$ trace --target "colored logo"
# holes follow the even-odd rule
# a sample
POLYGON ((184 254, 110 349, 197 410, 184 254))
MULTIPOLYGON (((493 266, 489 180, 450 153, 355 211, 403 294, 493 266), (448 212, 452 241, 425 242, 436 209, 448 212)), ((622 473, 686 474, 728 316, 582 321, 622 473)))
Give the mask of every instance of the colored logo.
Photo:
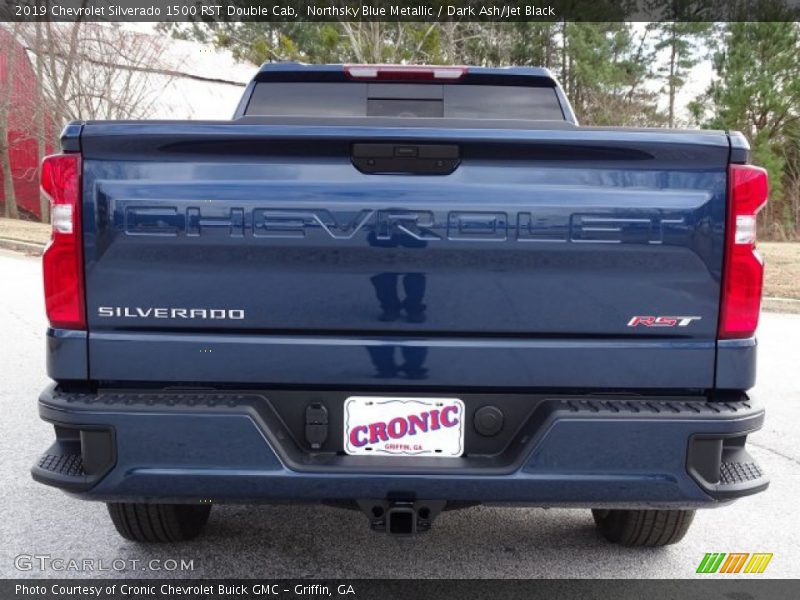
POLYGON ((413 456, 459 456, 463 455, 464 429, 464 404, 460 399, 434 398, 406 398, 351 396, 345 400, 344 450, 349 455, 372 455, 383 454, 413 456))
POLYGON ((764 572, 773 556, 773 553, 706 553, 695 572, 706 574, 736 574, 740 573, 759 574, 764 572))
POLYGON ((699 316, 633 316, 627 324, 628 327, 636 327, 640 326, 651 327, 688 327, 693 321, 697 321, 703 318, 699 316))

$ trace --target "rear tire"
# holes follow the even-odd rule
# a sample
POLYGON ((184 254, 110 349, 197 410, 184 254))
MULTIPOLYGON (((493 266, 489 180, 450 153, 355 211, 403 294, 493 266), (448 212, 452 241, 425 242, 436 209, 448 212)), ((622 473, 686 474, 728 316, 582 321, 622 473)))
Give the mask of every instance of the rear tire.
POLYGON ((608 541, 618 544, 631 547, 659 547, 677 543, 685 536, 694 517, 695 510, 609 510, 593 509, 592 513, 596 524, 602 534, 608 541))
POLYGON ((208 520, 211 509, 211 505, 125 503, 108 503, 107 507, 112 521, 119 534, 128 540, 147 543, 166 543, 186 541, 197 537, 202 531, 208 520))

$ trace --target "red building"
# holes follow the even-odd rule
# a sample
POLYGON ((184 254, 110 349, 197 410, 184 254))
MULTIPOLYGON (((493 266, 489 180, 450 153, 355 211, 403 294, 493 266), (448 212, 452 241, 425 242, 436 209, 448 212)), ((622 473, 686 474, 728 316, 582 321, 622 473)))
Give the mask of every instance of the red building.
MULTIPOLYGON (((41 215, 39 201, 38 163, 35 127, 36 106, 43 100, 36 84, 35 72, 25 48, 7 31, 0 26, 0 98, 4 97, 8 89, 9 64, 13 67, 12 87, 7 120, 8 141, 10 149, 10 160, 16 200, 20 212, 20 216, 39 219, 41 215)), ((0 215, 4 214, 5 205, 4 186, 0 182, 0 215)), ((46 128, 52 132, 53 126, 51 119, 46 119, 46 128)), ((52 152, 52 148, 49 144, 45 152, 52 152)), ((0 178, 2 175, 2 166, 0 166, 0 178)))

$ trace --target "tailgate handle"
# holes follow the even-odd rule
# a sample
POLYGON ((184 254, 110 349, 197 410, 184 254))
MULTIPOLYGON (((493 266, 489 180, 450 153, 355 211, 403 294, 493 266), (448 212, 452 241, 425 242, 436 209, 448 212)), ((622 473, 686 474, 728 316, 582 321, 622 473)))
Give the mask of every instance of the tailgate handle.
POLYGON ((354 166, 363 173, 372 174, 401 174, 444 175, 452 173, 458 166, 460 161, 460 153, 458 145, 441 144, 367 143, 355 143, 352 148, 351 159, 354 166))

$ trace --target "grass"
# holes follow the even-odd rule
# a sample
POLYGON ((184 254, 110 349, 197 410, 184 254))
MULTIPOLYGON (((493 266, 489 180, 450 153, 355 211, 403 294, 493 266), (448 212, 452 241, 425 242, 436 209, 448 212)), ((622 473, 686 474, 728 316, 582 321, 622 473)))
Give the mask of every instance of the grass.
POLYGON ((50 237, 50 225, 31 221, 0 218, 0 238, 11 239, 17 241, 44 244, 48 242, 50 237))
POLYGON ((764 258, 766 266, 765 273, 765 279, 764 296, 781 298, 800 299, 800 243, 780 242, 762 242, 758 244, 759 251, 764 258))

